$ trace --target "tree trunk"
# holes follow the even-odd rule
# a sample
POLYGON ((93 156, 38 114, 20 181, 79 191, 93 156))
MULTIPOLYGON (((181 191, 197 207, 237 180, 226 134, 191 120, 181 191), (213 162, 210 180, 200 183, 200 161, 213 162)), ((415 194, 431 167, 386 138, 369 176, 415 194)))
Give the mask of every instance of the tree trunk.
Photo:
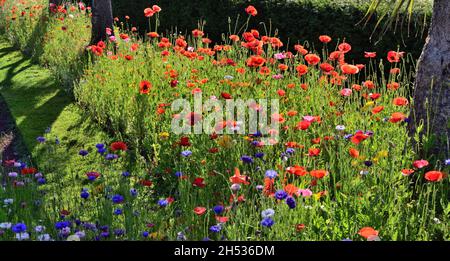
POLYGON ((91 40, 90 44, 92 45, 96 44, 100 41, 106 41, 110 35, 107 35, 106 30, 108 28, 113 29, 113 20, 111 0, 92 0, 92 29, 91 40))
POLYGON ((423 129, 418 133, 422 144, 421 154, 435 155, 440 160, 449 158, 449 134, 450 124, 449 120, 450 110, 449 92, 450 86, 450 0, 434 0, 433 13, 428 36, 417 66, 416 80, 414 86, 414 104, 411 115, 412 119, 410 126, 410 133, 412 138, 418 132, 418 128, 423 122, 423 129), (423 135, 427 135, 427 140, 425 140, 423 135))

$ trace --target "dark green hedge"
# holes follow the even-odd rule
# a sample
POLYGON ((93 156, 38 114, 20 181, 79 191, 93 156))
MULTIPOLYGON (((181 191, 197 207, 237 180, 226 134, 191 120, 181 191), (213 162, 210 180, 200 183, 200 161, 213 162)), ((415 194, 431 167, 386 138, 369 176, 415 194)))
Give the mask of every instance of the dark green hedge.
POLYGON ((196 28, 200 19, 206 21, 205 31, 210 38, 217 41, 221 39, 221 34, 229 31, 228 19, 230 16, 233 26, 239 13, 241 25, 247 18, 244 8, 250 4, 254 5, 259 13, 257 17, 252 18, 251 28, 264 30, 263 21, 268 29, 272 23, 272 34, 277 29, 280 36, 285 44, 289 41, 291 47, 298 42, 308 41, 313 45, 319 47, 317 38, 321 34, 327 34, 336 39, 343 39, 352 44, 354 50, 350 58, 360 62, 364 51, 375 51, 384 56, 388 50, 399 48, 412 54, 414 58, 418 58, 420 54, 427 33, 427 29, 423 22, 424 14, 430 15, 430 8, 417 8, 413 16, 412 23, 398 26, 396 32, 390 30, 378 44, 374 43, 377 37, 370 41, 370 36, 377 20, 375 16, 366 27, 356 24, 360 21, 368 7, 368 0, 267 0, 246 1, 242 0, 157 0, 153 1, 145 0, 113 0, 114 15, 122 20, 126 14, 131 17, 131 23, 144 33, 147 28, 147 21, 143 14, 143 9, 157 3, 163 10, 160 16, 162 31, 170 32, 176 26, 178 30, 184 33, 196 28), (409 37, 407 32, 409 25, 409 37))

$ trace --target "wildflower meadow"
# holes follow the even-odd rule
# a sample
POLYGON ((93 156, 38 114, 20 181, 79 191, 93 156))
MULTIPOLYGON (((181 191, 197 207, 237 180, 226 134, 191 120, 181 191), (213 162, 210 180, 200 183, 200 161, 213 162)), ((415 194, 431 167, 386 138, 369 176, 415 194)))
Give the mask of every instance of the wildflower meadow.
POLYGON ((90 44, 92 10, 89 3, 67 1, 59 6, 43 0, 1 0, 0 5, 0 67, 1 114, 10 115, 16 139, 9 139, 6 132, 0 132, 0 241, 81 241, 129 240, 138 241, 185 241, 441 241, 450 239, 449 154, 434 152, 427 144, 432 138, 425 124, 418 123, 419 134, 410 135, 408 125, 416 120, 411 113, 417 60, 401 48, 353 53, 351 38, 329 36, 317 31, 317 38, 292 43, 272 29, 258 30, 248 26, 260 13, 251 3, 240 12, 241 19, 229 19, 229 32, 222 32, 221 41, 209 39, 203 23, 187 32, 159 30, 164 9, 148 0, 148 7, 138 12, 148 23, 136 28, 131 17, 114 17, 112 28, 105 28, 106 39, 90 44), (361 64, 347 58, 350 54, 361 57, 361 64), (307 41, 319 39, 320 45, 313 45, 307 41), (7 147, 10 142, 16 145, 8 152, 7 147))

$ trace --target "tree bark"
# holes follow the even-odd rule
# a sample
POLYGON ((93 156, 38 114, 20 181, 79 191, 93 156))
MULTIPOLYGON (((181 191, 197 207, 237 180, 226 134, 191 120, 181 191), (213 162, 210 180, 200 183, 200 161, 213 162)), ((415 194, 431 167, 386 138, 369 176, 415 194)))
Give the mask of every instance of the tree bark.
POLYGON ((100 41, 106 41, 109 36, 106 32, 106 28, 113 29, 113 20, 111 0, 92 0, 92 29, 91 40, 90 44, 92 45, 96 44, 100 41))
POLYGON ((449 92, 450 86, 450 0, 434 0, 433 13, 428 36, 417 66, 416 80, 414 86, 414 105, 412 109, 412 120, 410 126, 410 134, 412 138, 417 133, 419 125, 423 122, 423 128, 419 135, 422 145, 421 154, 435 155, 440 160, 449 158, 449 134, 450 124, 449 120, 450 110, 449 92), (431 140, 425 141, 423 135, 427 135, 431 140))

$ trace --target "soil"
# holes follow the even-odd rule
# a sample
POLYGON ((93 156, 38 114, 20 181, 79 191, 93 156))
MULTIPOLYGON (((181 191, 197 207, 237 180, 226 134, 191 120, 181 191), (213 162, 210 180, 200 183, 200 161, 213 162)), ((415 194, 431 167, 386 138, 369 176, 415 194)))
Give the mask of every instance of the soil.
POLYGON ((0 158, 2 165, 7 166, 8 162, 12 162, 19 159, 21 153, 25 148, 19 132, 15 124, 15 122, 10 112, 6 103, 0 94, 0 158))

